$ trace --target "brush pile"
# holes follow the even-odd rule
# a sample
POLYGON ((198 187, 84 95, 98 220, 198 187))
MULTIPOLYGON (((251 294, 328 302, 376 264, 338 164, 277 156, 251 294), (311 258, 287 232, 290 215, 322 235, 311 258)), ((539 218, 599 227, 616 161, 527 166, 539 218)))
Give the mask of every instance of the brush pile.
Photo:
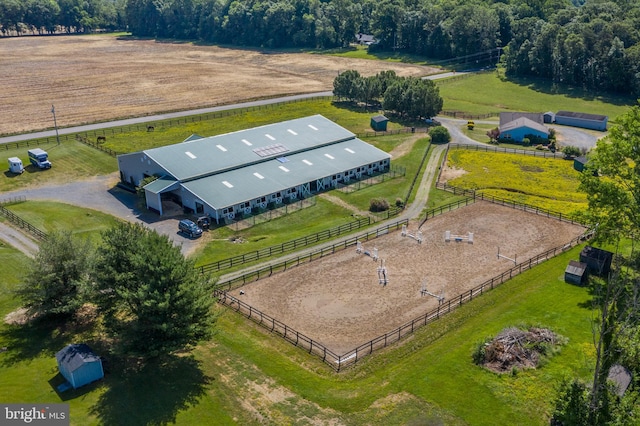
POLYGON ((498 373, 510 372, 516 369, 533 368, 537 367, 542 357, 550 353, 553 348, 562 342, 560 337, 550 330, 545 328, 531 327, 525 330, 514 327, 503 329, 494 339, 482 344, 476 354, 476 362, 498 373))

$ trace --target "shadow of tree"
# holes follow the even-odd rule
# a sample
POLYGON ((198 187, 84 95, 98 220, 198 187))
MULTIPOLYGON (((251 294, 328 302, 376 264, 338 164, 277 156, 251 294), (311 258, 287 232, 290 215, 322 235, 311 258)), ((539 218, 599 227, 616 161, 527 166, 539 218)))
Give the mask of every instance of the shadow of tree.
POLYGON ((175 422, 178 413, 198 403, 199 399, 206 393, 206 389, 211 380, 202 372, 199 361, 190 356, 178 356, 172 355, 160 360, 153 360, 138 368, 119 368, 111 374, 107 380, 108 390, 102 394, 95 406, 91 408, 92 414, 96 415, 102 424, 153 425, 161 425, 175 422))
POLYGON ((556 83, 549 79, 531 77, 507 76, 505 80, 518 85, 528 87, 533 90, 540 93, 559 95, 563 95, 572 98, 592 101, 597 99, 610 104, 621 106, 627 105, 635 103, 635 99, 631 96, 627 96, 617 93, 600 92, 579 87, 556 83))
POLYGON ((6 325, 0 328, 0 340, 6 349, 0 358, 0 364, 4 366, 10 366, 14 364, 35 358, 43 354, 54 356, 56 352, 63 348, 67 342, 67 336, 58 329, 53 322, 33 321, 22 325, 6 325))

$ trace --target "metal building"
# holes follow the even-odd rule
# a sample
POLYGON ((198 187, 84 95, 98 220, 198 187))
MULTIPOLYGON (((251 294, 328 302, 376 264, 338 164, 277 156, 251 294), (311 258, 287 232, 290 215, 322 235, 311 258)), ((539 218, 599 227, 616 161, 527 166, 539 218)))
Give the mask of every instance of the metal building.
POLYGON ((190 138, 183 143, 118 156, 121 182, 137 187, 144 178, 155 175, 158 179, 144 186, 147 207, 163 215, 163 200, 172 200, 196 214, 208 214, 218 222, 244 214, 250 214, 254 208, 265 208, 334 188, 338 185, 347 183, 389 170, 391 158, 389 154, 357 138, 355 134, 320 115, 307 117, 206 138, 190 138))
POLYGON ((558 111, 555 115, 555 123, 557 124, 604 131, 607 130, 607 125, 608 117, 609 116, 567 111, 558 111))

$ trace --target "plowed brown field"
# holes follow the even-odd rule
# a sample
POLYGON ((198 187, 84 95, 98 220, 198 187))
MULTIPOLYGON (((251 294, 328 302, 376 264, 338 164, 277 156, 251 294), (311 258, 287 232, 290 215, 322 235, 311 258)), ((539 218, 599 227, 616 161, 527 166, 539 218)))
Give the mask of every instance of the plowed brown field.
POLYGON ((0 40, 0 73, 2 80, 0 87, 0 135, 54 128, 50 105, 55 104, 58 126, 63 127, 121 118, 137 117, 157 113, 207 107, 278 96, 332 90, 333 79, 341 71, 354 68, 364 75, 371 75, 383 70, 393 70, 404 76, 424 76, 436 71, 432 68, 415 65, 302 53, 279 53, 195 45, 188 43, 167 43, 106 35, 83 36, 42 36, 7 38, 0 40))

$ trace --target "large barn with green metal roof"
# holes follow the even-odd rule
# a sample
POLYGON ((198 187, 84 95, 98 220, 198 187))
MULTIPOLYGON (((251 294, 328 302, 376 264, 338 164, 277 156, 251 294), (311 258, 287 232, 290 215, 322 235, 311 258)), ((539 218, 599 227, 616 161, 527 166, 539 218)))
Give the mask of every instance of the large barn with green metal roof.
POLYGON ((277 205, 287 201, 306 197, 371 175, 388 171, 391 158, 389 154, 357 138, 355 134, 320 115, 307 117, 206 138, 190 138, 181 143, 118 156, 121 181, 138 187, 145 177, 155 176, 159 178, 144 187, 147 207, 163 215, 163 200, 174 200, 184 208, 199 214, 208 214, 218 222, 252 212, 254 208, 265 208, 271 203, 277 205))

